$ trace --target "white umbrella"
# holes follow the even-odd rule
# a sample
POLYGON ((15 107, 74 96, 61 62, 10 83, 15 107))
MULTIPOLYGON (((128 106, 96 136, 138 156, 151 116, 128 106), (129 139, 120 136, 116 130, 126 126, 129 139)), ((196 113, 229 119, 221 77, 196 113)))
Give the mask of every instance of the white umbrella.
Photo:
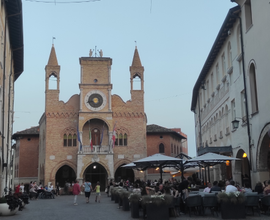
POLYGON ((168 156, 161 154, 154 154, 154 155, 132 162, 136 165, 136 168, 140 168, 144 170, 148 168, 155 168, 159 167, 160 169, 160 175, 162 180, 162 168, 167 167, 177 167, 182 160, 182 159, 177 158, 168 156))
POLYGON ((161 154, 155 154, 153 155, 139 160, 132 162, 138 167, 149 167, 153 168, 158 167, 174 167, 182 161, 182 159, 177 158, 168 156, 161 154))
POLYGON ((122 167, 127 168, 136 168, 136 166, 133 162, 128 164, 122 166, 122 167))
MULTIPOLYGON (((196 162, 199 165, 204 165, 210 167, 208 166, 213 166, 217 164, 225 163, 226 161, 239 160, 241 160, 240 159, 232 157, 220 155, 221 154, 210 153, 206 153, 206 154, 193 158, 187 161, 187 164, 196 162)), ((210 177, 209 170, 208 168, 208 178, 210 182, 210 177)))
POLYGON ((193 158, 189 160, 188 160, 187 164, 196 162, 200 164, 206 164, 208 166, 212 166, 217 164, 224 163, 229 160, 229 161, 236 160, 240 160, 240 159, 232 157, 220 155, 221 154, 210 153, 206 153, 206 154, 193 158))

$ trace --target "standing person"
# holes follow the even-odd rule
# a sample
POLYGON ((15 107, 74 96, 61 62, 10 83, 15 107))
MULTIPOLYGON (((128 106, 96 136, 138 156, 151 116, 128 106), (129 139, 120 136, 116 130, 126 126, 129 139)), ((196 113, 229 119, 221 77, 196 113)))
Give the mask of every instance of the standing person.
POLYGON ((23 194, 24 192, 24 187, 25 187, 23 183, 22 182, 20 186, 20 190, 23 194))
POLYGON ((84 184, 84 190, 86 199, 86 203, 89 203, 89 199, 91 194, 92 187, 90 182, 88 181, 90 180, 86 180, 86 182, 84 184))
POLYGON ((74 205, 78 205, 77 202, 77 196, 80 192, 80 187, 77 180, 74 182, 76 182, 73 187, 74 202, 74 205))
POLYGON ((57 182, 56 185, 56 196, 59 196, 60 194, 60 189, 59 182, 57 182))
POLYGON ((96 195, 95 202, 97 202, 97 198, 99 203, 100 203, 101 194, 100 193, 100 185, 99 181, 98 181, 96 186, 94 190, 96 191, 96 195))

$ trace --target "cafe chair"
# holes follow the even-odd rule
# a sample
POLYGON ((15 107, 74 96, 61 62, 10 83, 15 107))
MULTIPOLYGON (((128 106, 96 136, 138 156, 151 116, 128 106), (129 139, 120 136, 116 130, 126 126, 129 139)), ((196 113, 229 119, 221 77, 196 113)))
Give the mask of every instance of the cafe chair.
POLYGON ((268 196, 263 196, 265 197, 261 198, 261 202, 262 208, 266 215, 267 210, 268 211, 270 207, 270 195, 266 195, 268 196))
POLYGON ((193 195, 195 196, 190 196, 186 198, 185 202, 186 204, 186 208, 188 209, 189 215, 190 217, 191 215, 191 211, 194 211, 196 215, 197 213, 199 214, 201 213, 202 203, 202 197, 199 195, 193 195))
POLYGON ((246 211, 247 213, 249 209, 252 209, 253 216, 254 214, 254 209, 255 207, 260 217, 260 213, 259 200, 260 198, 258 194, 257 195, 255 194, 256 195, 249 193, 247 194, 246 195, 246 199, 245 203, 246 211))
POLYGON ((205 211, 208 207, 210 210, 212 215, 214 216, 214 212, 216 212, 217 217, 218 215, 218 201, 216 196, 215 193, 208 193, 210 194, 205 194, 203 198, 202 196, 202 200, 203 212, 205 216, 205 211))

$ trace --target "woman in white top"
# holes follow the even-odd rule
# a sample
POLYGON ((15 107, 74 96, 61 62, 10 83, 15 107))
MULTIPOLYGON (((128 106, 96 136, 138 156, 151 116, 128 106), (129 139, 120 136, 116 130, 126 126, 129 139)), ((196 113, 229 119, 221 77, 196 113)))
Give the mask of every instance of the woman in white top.
POLYGON ((23 194, 24 192, 24 184, 22 182, 20 186, 20 190, 23 194))

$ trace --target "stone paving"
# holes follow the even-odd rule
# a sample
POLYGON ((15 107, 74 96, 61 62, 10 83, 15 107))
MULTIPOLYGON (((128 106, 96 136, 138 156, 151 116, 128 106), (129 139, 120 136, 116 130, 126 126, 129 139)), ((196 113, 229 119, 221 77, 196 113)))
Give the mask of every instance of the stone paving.
MULTIPOLYGON (((93 193, 90 198, 90 203, 86 203, 83 195, 78 195, 78 206, 73 206, 73 196, 59 196, 54 199, 45 199, 31 200, 29 204, 25 207, 23 211, 18 212, 13 216, 1 216, 1 219, 18 220, 63 220, 90 220, 132 220, 130 211, 123 211, 120 209, 118 209, 118 204, 114 203, 105 193, 102 193, 101 203, 95 203, 94 198, 95 193, 93 193)), ((179 217, 171 217, 170 220, 197 220, 210 219, 212 220, 217 219, 221 219, 221 216, 217 217, 213 217, 210 213, 206 213, 206 216, 195 216, 194 214, 190 217, 187 215, 182 215, 179 217)), ((255 216, 247 216, 246 219, 249 220, 270 220, 270 215, 262 215, 259 217, 256 213, 255 216)), ((143 220, 142 213, 140 213, 140 219, 138 220, 143 220)), ((156 220, 162 220, 161 218, 156 220)))

